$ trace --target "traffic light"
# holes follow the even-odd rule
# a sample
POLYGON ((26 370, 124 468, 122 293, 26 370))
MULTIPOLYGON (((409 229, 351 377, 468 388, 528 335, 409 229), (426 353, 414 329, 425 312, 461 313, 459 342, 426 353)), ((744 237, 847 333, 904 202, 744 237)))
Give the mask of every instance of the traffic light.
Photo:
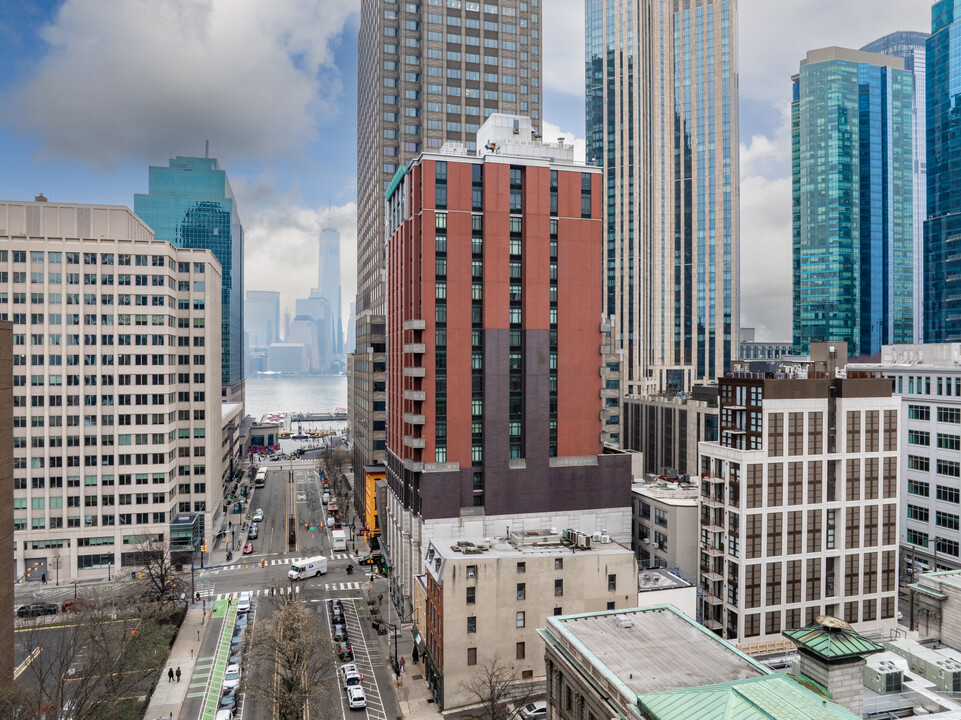
POLYGON ((266 560, 265 558, 261 558, 260 563, 260 567, 263 568, 264 568, 266 564, 266 560))
POLYGON ((205 553, 206 551, 207 553, 207 546, 206 542, 203 542, 201 547, 201 551, 205 553))

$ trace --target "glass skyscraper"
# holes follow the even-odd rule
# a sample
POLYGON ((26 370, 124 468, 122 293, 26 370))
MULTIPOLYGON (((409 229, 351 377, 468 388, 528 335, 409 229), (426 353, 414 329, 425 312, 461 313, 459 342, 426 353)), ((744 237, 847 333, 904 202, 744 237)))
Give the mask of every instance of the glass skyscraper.
POLYGON ((864 51, 884 54, 904 58, 906 69, 914 74, 913 149, 914 245, 913 260, 914 281, 913 285, 914 295, 913 311, 914 317, 914 342, 921 343, 923 336, 923 258, 924 219, 927 213, 927 159, 926 136, 926 40, 931 36, 923 32, 899 31, 887 35, 861 48, 864 51))
POLYGON ((957 111, 961 101, 961 66, 958 59, 961 54, 961 0, 939 0, 932 7, 932 34, 926 45, 927 73, 927 218, 924 228, 924 341, 928 344, 961 340, 961 114, 957 111))
POLYGON ((243 394, 243 317, 243 230, 232 191, 225 171, 221 170, 215 158, 179 157, 170 160, 168 167, 154 166, 149 167, 148 193, 134 195, 134 212, 154 230, 155 239, 168 241, 177 247, 207 249, 212 251, 222 266, 222 381, 224 398, 232 401, 241 399, 243 394))
POLYGON ((792 123, 793 153, 793 318, 795 351, 806 353, 811 342, 847 341, 851 356, 877 354, 883 344, 910 343, 913 339, 913 73, 904 69, 903 58, 832 47, 809 52, 793 82, 792 123))
POLYGON ((695 383, 722 376, 730 363, 739 320, 739 219, 737 60, 737 3, 733 0, 586 0, 586 129, 588 161, 604 166, 605 181, 605 314, 614 317, 625 353, 625 394, 638 395, 683 390, 695 383))

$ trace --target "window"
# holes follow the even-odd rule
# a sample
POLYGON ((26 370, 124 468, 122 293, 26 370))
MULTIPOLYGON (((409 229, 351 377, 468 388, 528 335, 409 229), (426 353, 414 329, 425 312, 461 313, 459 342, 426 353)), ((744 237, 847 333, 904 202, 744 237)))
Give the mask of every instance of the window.
POLYGON ((518 583, 516 587, 517 589, 517 600, 526 600, 526 583, 518 583))
POLYGON ((477 652, 476 648, 468 648, 467 653, 467 665, 472 666, 477 664, 477 652))
POLYGON ((470 605, 475 604, 475 595, 476 587, 467 587, 466 590, 466 603, 470 605))
POLYGON ((515 623, 517 628, 525 628, 525 611, 520 611, 516 613, 515 623))
POLYGON ((475 578, 477 571, 477 565, 467 565, 467 578, 475 578))
POLYGON ((554 596, 563 596, 563 579, 555 579, 554 584, 554 596))
POLYGON ((925 431, 913 430, 909 430, 908 435, 908 443, 913 445, 930 446, 930 433, 925 431))
POLYGON ((516 567, 516 571, 518 574, 522 574, 526 572, 526 563, 524 562, 517 562, 516 567))
POLYGON ((908 481, 908 493, 924 497, 929 497, 929 483, 910 479, 908 481))
POLYGON ((958 488, 953 488, 940 485, 937 485, 936 490, 936 496, 937 500, 959 504, 959 496, 961 496, 961 492, 958 488))
POLYGON ((961 424, 961 408, 952 408, 938 407, 937 416, 938 422, 958 424, 961 424))
POLYGON ((616 574, 608 574, 608 591, 612 592, 616 590, 616 574))
POLYGON ((961 477, 961 462, 945 460, 939 458, 936 463, 937 473, 943 475, 951 477, 961 477))
POLYGON ((927 421, 930 420, 930 406, 910 405, 908 407, 908 418, 914 420, 923 420, 927 421))
POLYGON ((469 616, 467 619, 467 633, 472 634, 476 633, 476 616, 469 616))
POLYGON ((524 642, 517 642, 515 650, 515 659, 520 660, 525 659, 526 655, 526 646, 524 642))
POLYGON ((555 570, 562 570, 563 568, 563 558, 555 558, 554 565, 555 570))

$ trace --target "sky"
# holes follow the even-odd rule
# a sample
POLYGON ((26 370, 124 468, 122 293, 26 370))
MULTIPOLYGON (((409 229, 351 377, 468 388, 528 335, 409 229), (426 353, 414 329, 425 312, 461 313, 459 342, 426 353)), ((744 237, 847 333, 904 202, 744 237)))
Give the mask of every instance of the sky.
MULTIPOLYGON (((245 231, 246 290, 280 290, 283 308, 309 293, 317 277, 317 239, 322 226, 340 230, 344 315, 356 291, 356 81, 360 0, 0 0, 0 199, 27 201, 42 191, 51 202, 133 205, 133 194, 147 192, 147 169, 177 155, 203 155, 205 140, 230 178, 245 231)), ((895 30, 930 30, 929 0, 739 0, 741 220, 741 325, 757 327, 759 340, 791 340, 790 77, 808 50, 833 45, 857 48, 895 30)), ((583 47, 584 0, 544 0, 544 136, 571 138, 583 157, 583 47)))

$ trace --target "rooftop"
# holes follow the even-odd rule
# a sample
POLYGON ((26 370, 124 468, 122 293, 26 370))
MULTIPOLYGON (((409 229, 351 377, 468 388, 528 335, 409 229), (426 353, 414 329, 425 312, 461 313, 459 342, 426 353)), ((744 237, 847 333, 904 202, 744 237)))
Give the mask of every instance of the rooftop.
MULTIPOLYGON (((582 654, 584 663, 593 665, 629 698, 639 695, 765 676, 769 671, 671 606, 655 606, 646 608, 547 618, 547 632, 559 639, 567 650, 582 654)), ((684 717, 703 717, 699 715, 688 715, 684 717)))
POLYGON ((656 720, 689 720, 693 718, 721 718, 727 720, 855 720, 860 717, 843 707, 825 699, 801 686, 789 675, 777 674, 699 687, 680 689, 647 694, 638 698, 638 705, 656 720))
POLYGON ((961 570, 944 571, 925 573, 921 574, 919 578, 919 584, 929 588, 937 584, 941 586, 946 585, 956 590, 961 590, 961 570))
POLYGON ((662 568, 652 568, 640 572, 638 578, 638 588, 639 592, 643 592, 692 587, 691 583, 676 575, 662 568))
POLYGON ((820 616, 813 625, 801 628, 784 630, 782 634, 794 642, 799 648, 814 654, 830 663, 884 651, 883 647, 863 637, 853 630, 847 622, 828 616, 820 616))
POLYGON ((682 505, 696 505, 699 491, 698 476, 692 476, 689 482, 674 481, 659 476, 655 479, 645 479, 632 483, 632 492, 647 496, 651 498, 665 501, 682 505))

